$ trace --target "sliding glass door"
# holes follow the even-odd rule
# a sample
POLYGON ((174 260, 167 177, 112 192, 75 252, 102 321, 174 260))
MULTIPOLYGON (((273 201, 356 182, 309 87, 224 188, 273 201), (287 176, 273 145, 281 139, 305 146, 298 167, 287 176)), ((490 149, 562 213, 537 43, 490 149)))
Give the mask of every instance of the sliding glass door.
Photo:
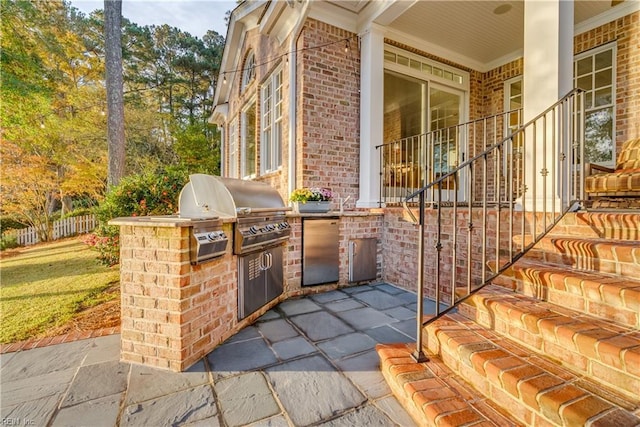
MULTIPOLYGON (((385 71, 384 92, 384 134, 385 148, 383 154, 384 183, 386 196, 401 198, 445 175, 459 164, 465 145, 456 125, 460 123, 463 116, 464 92, 435 83, 390 71, 385 71)), ((442 183, 443 200, 453 200, 453 193, 459 186, 454 179, 448 179, 442 183)))

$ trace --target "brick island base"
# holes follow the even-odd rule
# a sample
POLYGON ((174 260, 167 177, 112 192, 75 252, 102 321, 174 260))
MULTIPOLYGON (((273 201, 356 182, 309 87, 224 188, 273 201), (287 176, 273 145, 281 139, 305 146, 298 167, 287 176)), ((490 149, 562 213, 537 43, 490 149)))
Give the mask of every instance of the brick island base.
POLYGON ((140 217, 116 218, 109 223, 120 227, 121 334, 121 360, 179 372, 186 370, 221 343, 286 298, 329 290, 348 285, 348 257, 347 250, 349 239, 361 237, 380 237, 382 218, 380 214, 359 213, 340 217, 340 281, 334 284, 302 288, 300 284, 301 270, 301 216, 288 217, 292 230, 291 238, 284 249, 284 294, 239 322, 238 315, 237 256, 232 253, 233 219, 224 222, 223 229, 229 238, 226 252, 222 256, 198 265, 191 265, 189 252, 192 224, 177 217, 140 217))

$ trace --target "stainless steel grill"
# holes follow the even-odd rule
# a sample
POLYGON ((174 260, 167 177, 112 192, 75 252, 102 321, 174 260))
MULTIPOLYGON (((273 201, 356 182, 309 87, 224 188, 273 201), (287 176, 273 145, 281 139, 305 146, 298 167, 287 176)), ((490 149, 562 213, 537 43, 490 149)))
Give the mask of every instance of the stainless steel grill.
POLYGON ((190 251, 190 261, 192 265, 197 265, 221 256, 225 254, 229 239, 227 235, 223 230, 223 222, 219 215, 210 210, 201 208, 198 204, 203 195, 196 193, 197 187, 190 182, 182 190, 179 197, 179 217, 189 221, 191 226, 190 251))
POLYGON ((235 218, 233 250, 235 254, 243 254, 261 250, 288 240, 291 230, 284 213, 291 209, 284 205, 282 198, 275 189, 264 183, 200 174, 190 175, 190 181, 183 190, 180 196, 180 215, 194 218, 212 216, 217 216, 221 218, 235 218))
POLYGON ((238 318, 243 319, 281 294, 283 290, 283 252, 282 243, 290 239, 291 229, 284 213, 291 209, 286 207, 279 193, 272 187, 264 183, 212 176, 201 174, 190 175, 190 181, 183 190, 180 196, 180 215, 194 218, 213 216, 228 219, 234 219, 233 251, 238 257, 238 318))

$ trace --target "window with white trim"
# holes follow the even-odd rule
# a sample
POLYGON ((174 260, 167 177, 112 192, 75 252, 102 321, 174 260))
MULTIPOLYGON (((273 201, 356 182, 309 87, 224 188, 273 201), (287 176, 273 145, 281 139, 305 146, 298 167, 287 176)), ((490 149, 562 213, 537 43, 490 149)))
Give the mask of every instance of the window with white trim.
POLYGON ((255 99, 251 100, 241 112, 241 147, 240 158, 241 176, 243 178, 250 178, 255 177, 256 173, 256 110, 255 99))
POLYGON ((237 129, 237 120, 234 120, 229 126, 228 136, 229 158, 228 171, 227 176, 233 178, 238 178, 238 145, 236 129, 237 129))
POLYGON ((590 50, 576 56, 574 60, 574 86, 585 91, 585 145, 586 159, 591 162, 612 166, 615 158, 614 130, 615 116, 615 68, 616 44, 608 44, 598 48, 590 50))
POLYGON ((277 170, 282 164, 282 118, 283 100, 282 69, 279 68, 270 76, 262 86, 261 93, 262 118, 261 123, 262 127, 261 132, 261 173, 267 173, 277 170))
POLYGON ((243 67, 242 82, 242 90, 251 83, 255 76, 255 56, 253 51, 249 51, 246 56, 243 67))

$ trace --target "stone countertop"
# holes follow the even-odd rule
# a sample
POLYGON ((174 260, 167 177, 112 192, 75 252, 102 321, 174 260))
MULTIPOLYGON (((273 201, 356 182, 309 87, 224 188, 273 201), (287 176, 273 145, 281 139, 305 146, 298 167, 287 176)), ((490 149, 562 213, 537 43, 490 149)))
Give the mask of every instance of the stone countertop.
POLYGON ((175 215, 159 215, 157 216, 123 217, 114 218, 108 222, 109 225, 126 226, 164 227, 191 227, 195 225, 202 226, 207 226, 209 222, 213 226, 235 221, 235 219, 214 217, 208 218, 186 218, 175 215))
POLYGON ((342 211, 344 212, 336 211, 331 211, 320 213, 307 213, 291 212, 287 213, 287 217, 294 217, 292 218, 300 217, 305 218, 309 217, 311 218, 334 217, 360 217, 375 216, 379 216, 383 215, 383 210, 373 209, 371 210, 364 210, 342 211))
MULTIPOLYGON (((109 225, 126 226, 165 227, 190 227, 195 225, 206 226, 208 222, 212 225, 231 223, 236 222, 236 218, 221 218, 217 217, 207 218, 186 218, 175 215, 160 215, 156 216, 120 217, 112 219, 108 223, 109 225)), ((374 209, 370 210, 358 210, 339 212, 341 211, 331 211, 324 213, 307 213, 289 212, 285 214, 289 218, 312 218, 335 217, 357 217, 378 216, 383 215, 382 210, 374 209)))

